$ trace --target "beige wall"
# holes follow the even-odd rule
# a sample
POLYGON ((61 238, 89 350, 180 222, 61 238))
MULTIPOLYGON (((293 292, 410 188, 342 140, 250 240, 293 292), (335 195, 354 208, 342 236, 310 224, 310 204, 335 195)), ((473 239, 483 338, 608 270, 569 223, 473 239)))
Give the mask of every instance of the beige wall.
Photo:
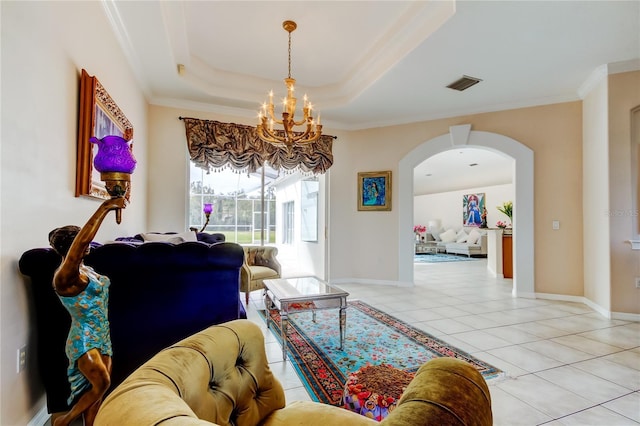
POLYGON ((26 289, 27 282, 17 269, 17 262, 23 252, 34 247, 46 247, 48 231, 56 227, 69 224, 83 225, 99 205, 97 200, 74 197, 79 77, 82 68, 97 76, 134 126, 135 153, 139 163, 132 182, 132 203, 123 213, 123 223, 118 227, 112 217, 106 219, 96 239, 104 240, 134 233, 145 226, 147 157, 146 152, 147 106, 107 21, 100 2, 4 2, 0 3, 1 18, 2 92, 1 100, 2 116, 1 150, 0 273, 2 280, 0 291, 0 389, 0 425, 26 425, 43 405, 43 390, 37 378, 33 321, 34 313, 29 310, 26 289), (28 343, 28 357, 26 369, 16 374, 16 349, 28 343))
MULTIPOLYGON (((357 212, 355 203, 357 187, 356 178, 358 171, 392 170, 397 173, 397 164, 411 149, 437 136, 448 133, 450 125, 471 124, 473 130, 502 134, 518 141, 534 151, 535 249, 535 292, 583 296, 582 247, 582 168, 581 145, 582 135, 581 102, 567 103, 482 114, 391 127, 350 132, 339 138, 336 144, 336 161, 331 170, 331 181, 340 183, 331 185, 331 235, 340 237, 330 238, 331 256, 331 279, 375 279, 383 281, 397 281, 397 217, 394 210, 390 212, 357 212), (557 232, 551 229, 552 220, 560 220, 561 228, 557 232)), ((398 188, 394 180, 394 192, 398 188)))
POLYGON ((632 156, 631 137, 631 110, 640 105, 640 72, 628 72, 609 76, 608 81, 608 137, 609 189, 610 199, 608 220, 610 224, 611 299, 611 308, 612 312, 640 313, 640 289, 635 288, 635 277, 640 275, 640 252, 630 250, 630 246, 626 241, 637 237, 634 233, 634 221, 638 220, 637 216, 638 206, 632 205, 633 193, 636 189, 636 183, 633 179, 632 161, 638 161, 636 156, 632 156))

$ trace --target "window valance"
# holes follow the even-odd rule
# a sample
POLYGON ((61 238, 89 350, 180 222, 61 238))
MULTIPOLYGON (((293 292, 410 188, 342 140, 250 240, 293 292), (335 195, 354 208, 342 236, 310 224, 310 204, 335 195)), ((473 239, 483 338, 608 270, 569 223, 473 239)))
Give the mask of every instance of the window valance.
POLYGON ((290 155, 285 148, 277 147, 262 141, 257 135, 256 127, 252 126, 191 118, 179 117, 185 122, 187 145, 191 160, 197 166, 208 171, 227 167, 252 173, 259 169, 265 162, 275 169, 293 170, 298 169, 306 173, 323 174, 330 168, 333 162, 332 148, 333 136, 322 135, 317 142, 295 147, 290 155))

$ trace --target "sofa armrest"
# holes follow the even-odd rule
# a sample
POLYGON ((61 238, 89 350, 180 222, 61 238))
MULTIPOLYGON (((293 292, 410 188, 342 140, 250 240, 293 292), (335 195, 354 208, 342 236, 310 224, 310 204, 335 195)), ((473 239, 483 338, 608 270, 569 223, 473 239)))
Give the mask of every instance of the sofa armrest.
POLYGON ((485 380, 479 372, 470 364, 454 358, 445 357, 433 359, 420 367, 415 377, 407 387, 396 408, 381 422, 381 426, 395 426, 408 425, 417 426, 455 424, 462 424, 470 426, 491 426, 493 423, 490 392, 485 380))

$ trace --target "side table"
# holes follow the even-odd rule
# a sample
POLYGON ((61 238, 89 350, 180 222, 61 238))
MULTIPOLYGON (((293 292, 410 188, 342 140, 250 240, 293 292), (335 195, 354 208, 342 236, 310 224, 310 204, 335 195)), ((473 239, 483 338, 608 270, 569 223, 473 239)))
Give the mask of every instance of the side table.
POLYGON ((415 245, 415 252, 416 254, 425 253, 436 253, 437 251, 437 243, 434 241, 428 241, 424 242, 416 242, 415 245))
MULTIPOLYGON (((288 318, 289 313, 311 310, 314 323, 316 318, 315 310, 338 308, 338 317, 340 336, 340 349, 343 348, 345 336, 347 299, 349 293, 314 277, 301 277, 285 279, 273 279, 263 280, 265 288, 264 294, 266 310, 278 309, 281 320, 281 332, 283 359, 286 360, 288 318)), ((267 314, 267 329, 271 323, 270 316, 267 314)))

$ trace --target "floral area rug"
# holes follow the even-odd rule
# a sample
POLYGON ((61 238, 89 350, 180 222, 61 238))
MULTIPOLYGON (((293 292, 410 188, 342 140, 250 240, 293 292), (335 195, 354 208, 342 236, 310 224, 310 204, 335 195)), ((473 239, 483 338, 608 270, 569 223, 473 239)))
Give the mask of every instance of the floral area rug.
MULTIPOLYGON (((502 371, 434 337, 360 301, 349 301, 347 311, 347 324, 343 351, 339 349, 339 322, 337 309, 318 310, 315 324, 310 311, 289 314, 288 340, 287 354, 309 394, 315 401, 338 406, 342 405, 343 388, 349 373, 357 370, 366 365, 389 364, 404 371, 415 372, 423 364, 433 358, 446 356, 461 359, 470 363, 481 373, 486 380, 503 375, 502 371)), ((275 323, 275 327, 271 323, 271 330, 281 343, 280 315, 276 309, 269 312, 275 323)), ((260 311, 264 320, 266 311, 260 311)))
POLYGON ((471 261, 476 261, 481 259, 477 258, 470 257, 463 255, 456 255, 441 253, 426 253, 424 254, 418 254, 414 255, 414 263, 437 263, 448 262, 471 261))

